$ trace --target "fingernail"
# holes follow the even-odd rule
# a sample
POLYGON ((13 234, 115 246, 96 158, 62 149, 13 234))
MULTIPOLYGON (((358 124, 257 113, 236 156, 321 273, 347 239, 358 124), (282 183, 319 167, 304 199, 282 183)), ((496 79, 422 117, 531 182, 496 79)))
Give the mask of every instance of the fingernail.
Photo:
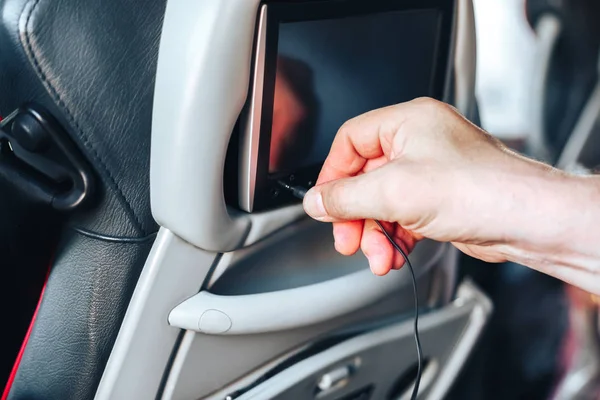
POLYGON ((314 189, 310 189, 305 196, 303 204, 305 210, 308 215, 315 219, 321 219, 327 216, 327 214, 324 205, 322 196, 320 192, 314 189))

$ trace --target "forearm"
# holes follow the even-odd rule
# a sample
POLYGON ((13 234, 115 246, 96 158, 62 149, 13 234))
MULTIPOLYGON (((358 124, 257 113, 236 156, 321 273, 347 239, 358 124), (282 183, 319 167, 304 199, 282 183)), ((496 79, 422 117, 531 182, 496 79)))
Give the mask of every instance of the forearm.
POLYGON ((539 186, 533 190, 529 186, 530 195, 537 197, 523 208, 521 215, 522 220, 513 233, 514 240, 507 249, 507 258, 512 261, 523 264, 594 293, 600 294, 600 177, 579 177, 550 171, 543 179, 539 186), (526 229, 518 229, 519 225, 526 229))

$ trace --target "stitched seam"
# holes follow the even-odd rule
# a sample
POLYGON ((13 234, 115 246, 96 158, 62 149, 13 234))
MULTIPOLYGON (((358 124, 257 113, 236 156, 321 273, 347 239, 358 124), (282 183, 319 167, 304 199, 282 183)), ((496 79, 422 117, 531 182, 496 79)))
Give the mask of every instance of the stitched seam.
POLYGON ((37 58, 31 43, 30 33, 30 22, 35 10, 40 2, 40 0, 35 0, 28 12, 25 24, 25 36, 26 52, 36 71, 39 77, 43 82, 53 100, 61 107, 66 114, 68 119, 73 125, 79 134, 84 146, 90 150, 94 159, 99 163, 103 171, 109 179, 109 184, 116 190, 121 203, 125 206, 127 213, 133 218, 135 227, 138 231, 145 235, 146 234, 141 220, 129 202, 104 161, 90 141, 88 136, 82 129, 69 108, 60 95, 48 79, 37 58))
POLYGON ((83 236, 93 239, 112 243, 131 244, 136 244, 145 243, 155 239, 158 233, 159 232, 154 232, 150 234, 143 237, 135 237, 113 236, 106 235, 95 232, 90 231, 82 228, 76 227, 70 227, 73 231, 83 236))

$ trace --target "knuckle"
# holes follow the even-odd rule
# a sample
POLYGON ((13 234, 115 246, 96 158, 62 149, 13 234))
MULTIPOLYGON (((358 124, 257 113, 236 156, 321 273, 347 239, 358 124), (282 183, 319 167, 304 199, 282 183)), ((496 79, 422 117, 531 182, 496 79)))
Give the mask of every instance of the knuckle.
POLYGON ((416 106, 424 108, 431 109, 439 107, 441 103, 438 101, 430 97, 420 97, 413 100, 413 102, 416 106))
POLYGON ((448 104, 429 97, 425 97, 416 99, 417 112, 425 114, 431 116, 436 116, 441 114, 448 115, 449 113, 453 113, 453 107, 448 104))
POLYGON ((354 117, 346 121, 342 124, 338 130, 337 135, 340 136, 348 136, 358 117, 354 117))

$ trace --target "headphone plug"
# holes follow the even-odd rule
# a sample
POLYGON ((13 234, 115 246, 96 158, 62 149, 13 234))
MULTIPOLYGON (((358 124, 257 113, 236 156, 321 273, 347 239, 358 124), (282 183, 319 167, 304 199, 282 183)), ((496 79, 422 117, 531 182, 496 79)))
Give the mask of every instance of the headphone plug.
POLYGON ((308 190, 304 188, 299 186, 292 186, 281 180, 278 180, 277 183, 282 187, 289 192, 295 197, 301 200, 304 198, 308 190))

